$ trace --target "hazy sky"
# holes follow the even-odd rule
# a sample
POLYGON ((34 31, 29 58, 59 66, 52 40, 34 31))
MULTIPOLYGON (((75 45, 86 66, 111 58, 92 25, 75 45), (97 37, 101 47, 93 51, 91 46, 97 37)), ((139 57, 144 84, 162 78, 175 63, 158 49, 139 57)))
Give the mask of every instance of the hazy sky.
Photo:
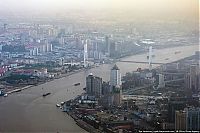
POLYGON ((134 12, 144 13, 155 12, 160 12, 162 15, 162 12, 170 14, 176 13, 179 14, 193 14, 198 15, 199 0, 0 0, 0 12, 13 12, 13 13, 17 11, 24 12, 29 11, 50 12, 62 12, 66 10, 66 11, 72 9, 82 9, 86 10, 93 9, 112 9, 113 11, 118 10, 118 11, 123 10, 131 10, 134 12))
POLYGON ((59 10, 60 8, 64 9, 71 8, 125 8, 134 8, 138 9, 143 8, 151 9, 155 8, 160 10, 168 8, 170 11, 170 9, 191 10, 197 7, 196 5, 198 5, 198 0, 0 0, 1 9, 2 8, 6 8, 11 10, 14 9, 22 9, 20 8, 29 9, 48 9, 48 10, 52 9, 59 10))

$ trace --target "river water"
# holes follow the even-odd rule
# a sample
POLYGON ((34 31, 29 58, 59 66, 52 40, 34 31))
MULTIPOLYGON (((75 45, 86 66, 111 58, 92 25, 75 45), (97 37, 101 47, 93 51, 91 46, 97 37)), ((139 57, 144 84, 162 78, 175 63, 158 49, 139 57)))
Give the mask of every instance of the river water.
MULTIPOLYGON (((59 79, 37 86, 28 89, 21 92, 16 93, 12 94, 5 98, 3 97, 0 98, 0 132, 62 132, 86 132, 76 125, 72 118, 65 113, 61 112, 61 110, 56 108, 56 104, 73 98, 82 93, 84 91, 81 89, 85 87, 85 79, 88 74, 92 72, 95 75, 103 78, 104 81, 108 81, 109 79, 110 70, 113 64, 105 64, 87 71, 81 72, 59 79), (43 99, 42 94, 46 92, 51 92, 51 95, 49 95, 44 98, 43 99), (74 83, 81 82, 81 86, 74 86, 74 83)), ((194 54, 195 51, 199 49, 197 45, 195 46, 190 46, 171 48, 166 49, 154 50, 155 58, 153 58, 153 62, 161 62, 165 63, 175 61, 194 54), (174 54, 175 51, 182 51, 178 54, 174 54), (169 58, 168 61, 164 59, 169 58)), ((143 68, 147 68, 149 64, 139 64, 118 62, 117 64, 121 71, 123 76, 126 72, 130 72, 136 70, 138 67, 143 68)), ((123 60, 134 61, 147 61, 146 54, 141 54, 135 55, 129 57, 123 58, 123 60)), ((153 65, 154 68, 157 65, 153 65)))

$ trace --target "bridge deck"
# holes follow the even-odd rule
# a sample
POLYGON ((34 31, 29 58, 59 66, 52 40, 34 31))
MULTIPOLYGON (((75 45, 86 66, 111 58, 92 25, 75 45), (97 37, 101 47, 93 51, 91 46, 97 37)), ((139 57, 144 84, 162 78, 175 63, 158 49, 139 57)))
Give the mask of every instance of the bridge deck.
MULTIPOLYGON (((141 61, 120 61, 122 60, 118 61, 119 62, 133 63, 137 63, 141 64, 141 63, 145 64, 149 64, 149 62, 141 61)), ((151 62, 151 64, 162 64, 160 65, 165 64, 167 63, 155 62, 151 62)))

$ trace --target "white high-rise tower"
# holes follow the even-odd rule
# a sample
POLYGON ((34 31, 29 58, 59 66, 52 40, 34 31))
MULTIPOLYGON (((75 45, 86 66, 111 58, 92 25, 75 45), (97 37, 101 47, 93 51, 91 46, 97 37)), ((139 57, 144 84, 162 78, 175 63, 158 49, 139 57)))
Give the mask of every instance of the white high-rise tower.
POLYGON ((87 49, 88 41, 87 39, 84 44, 84 67, 87 67, 88 55, 87 49))
POLYGON ((114 86, 121 86, 122 82, 121 84, 121 74, 119 69, 116 64, 115 64, 113 68, 111 70, 110 79, 110 83, 111 87, 114 86))
POLYGON ((121 79, 121 74, 119 69, 116 64, 115 64, 113 68, 111 69, 110 80, 110 96, 108 98, 108 104, 111 105, 119 106, 121 103, 121 97, 122 93, 121 84, 122 86, 121 79))

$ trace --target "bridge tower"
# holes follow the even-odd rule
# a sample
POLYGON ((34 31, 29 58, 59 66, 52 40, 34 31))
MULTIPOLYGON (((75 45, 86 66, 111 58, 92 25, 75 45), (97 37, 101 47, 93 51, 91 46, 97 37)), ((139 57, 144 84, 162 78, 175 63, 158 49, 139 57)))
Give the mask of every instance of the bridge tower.
POLYGON ((148 55, 149 53, 148 57, 149 55, 148 62, 149 66, 149 70, 152 70, 152 56, 153 58, 152 50, 152 46, 149 47, 149 51, 148 55))

